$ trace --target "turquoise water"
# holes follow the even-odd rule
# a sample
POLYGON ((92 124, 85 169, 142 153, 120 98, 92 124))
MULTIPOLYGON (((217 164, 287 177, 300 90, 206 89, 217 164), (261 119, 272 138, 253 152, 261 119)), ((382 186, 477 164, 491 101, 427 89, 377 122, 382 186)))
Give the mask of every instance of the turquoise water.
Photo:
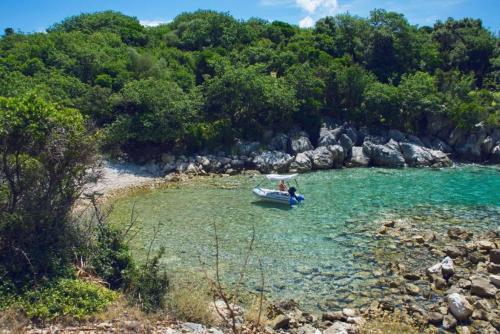
MULTIPOLYGON (((143 256, 155 227, 160 226, 155 249, 162 245, 166 248, 165 264, 171 273, 200 269, 200 261, 212 262, 214 252, 213 223, 217 224, 220 240, 222 270, 226 280, 234 280, 254 226, 256 232, 255 255, 250 262, 247 289, 258 290, 260 277, 257 270, 257 258, 261 259, 264 267, 266 293, 275 298, 293 297, 308 307, 324 309, 367 304, 370 298, 383 296, 385 289, 374 271, 390 256, 403 256, 387 238, 380 238, 376 232, 383 220, 392 217, 408 217, 440 233, 451 225, 462 225, 476 231, 500 228, 500 167, 463 166, 447 169, 409 169, 397 170, 375 169, 343 169, 301 175, 298 180, 300 192, 306 196, 305 204, 292 209, 285 206, 259 203, 250 191, 263 177, 244 176, 208 178, 170 188, 154 190, 116 200, 112 221, 126 220, 133 205, 139 217, 140 229, 133 243, 138 258, 143 256)), ((433 261, 430 255, 420 254, 422 261, 433 261)))

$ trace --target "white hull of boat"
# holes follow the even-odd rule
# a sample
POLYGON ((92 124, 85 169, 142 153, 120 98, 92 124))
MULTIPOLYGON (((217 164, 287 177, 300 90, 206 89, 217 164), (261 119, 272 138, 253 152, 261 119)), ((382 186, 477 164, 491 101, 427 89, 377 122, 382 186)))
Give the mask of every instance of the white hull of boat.
POLYGON ((262 188, 254 188, 253 191, 254 195, 261 200, 270 202, 290 205, 290 196, 288 192, 286 192, 274 190, 262 188))

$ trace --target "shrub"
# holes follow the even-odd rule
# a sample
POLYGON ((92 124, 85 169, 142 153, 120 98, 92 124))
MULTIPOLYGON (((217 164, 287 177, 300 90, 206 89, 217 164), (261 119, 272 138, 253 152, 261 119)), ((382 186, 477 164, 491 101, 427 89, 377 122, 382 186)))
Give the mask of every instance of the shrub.
POLYGON ((165 307, 165 299, 170 283, 165 270, 163 270, 159 262, 165 251, 163 246, 158 253, 151 259, 148 258, 145 263, 141 265, 135 273, 128 292, 132 302, 137 303, 144 311, 149 312, 155 311, 165 307))
POLYGON ((118 294, 104 287, 88 281, 73 279, 61 279, 40 289, 29 291, 19 296, 5 295, 1 298, 0 309, 9 306, 15 309, 22 310, 30 319, 42 321, 53 320, 57 318, 69 318, 77 320, 81 320, 89 316, 102 311, 112 302, 117 298, 118 294))
POLYGON ((176 280, 172 286, 172 288, 167 298, 167 308, 175 317, 184 321, 188 321, 206 324, 210 324, 214 321, 212 313, 209 306, 213 301, 209 287, 207 285, 205 280, 198 278, 199 279, 176 280))
POLYGON ((20 98, 0 98, 0 272, 3 280, 11 280, 19 289, 31 283, 67 274, 72 260, 72 250, 75 245, 74 229, 69 217, 74 201, 78 198, 83 187, 93 176, 92 169, 95 150, 93 139, 87 134, 82 116, 77 110, 65 108, 44 101, 33 95, 20 98))

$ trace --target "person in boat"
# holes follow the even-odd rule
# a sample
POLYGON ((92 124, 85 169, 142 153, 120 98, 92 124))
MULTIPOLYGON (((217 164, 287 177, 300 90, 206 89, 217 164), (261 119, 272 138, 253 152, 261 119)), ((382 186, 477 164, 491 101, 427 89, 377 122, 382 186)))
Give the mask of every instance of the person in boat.
POLYGON ((284 192, 288 190, 288 189, 284 181, 285 180, 281 180, 278 185, 278 187, 279 191, 283 191, 284 192))

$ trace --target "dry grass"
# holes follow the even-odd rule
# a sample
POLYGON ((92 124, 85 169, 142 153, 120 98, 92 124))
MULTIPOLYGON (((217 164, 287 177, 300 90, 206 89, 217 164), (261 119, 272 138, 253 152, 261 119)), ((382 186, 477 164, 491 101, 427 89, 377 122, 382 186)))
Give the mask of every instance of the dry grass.
POLYGON ((17 334, 24 333, 24 328, 29 322, 23 314, 16 310, 11 309, 7 309, 0 312, 0 332, 5 331, 8 333, 17 334))
POLYGON ((270 305, 269 301, 263 300, 262 307, 260 309, 260 299, 257 295, 254 300, 247 309, 245 313, 245 322, 250 324, 254 326, 261 326, 265 325, 268 320, 266 316, 267 312, 266 311, 270 305), (258 317, 260 313, 260 318, 258 317))
POLYGON ((419 327, 406 317, 399 313, 395 313, 383 316, 368 320, 363 326, 360 330, 360 334, 415 334, 426 333, 423 329, 419 327))
POLYGON ((175 318, 180 320, 200 323, 208 325, 215 323, 214 315, 210 309, 210 305, 213 301, 209 287, 203 279, 199 278, 194 278, 188 279, 186 278, 181 280, 179 279, 175 280, 171 286, 170 290, 167 297, 167 306, 168 310, 175 318))
POLYGON ((103 322, 117 320, 121 319, 138 321, 146 323, 150 322, 154 320, 156 315, 149 315, 143 312, 139 307, 135 306, 131 306, 126 299, 123 297, 116 301, 106 309, 107 310, 91 318, 95 322, 103 322))

